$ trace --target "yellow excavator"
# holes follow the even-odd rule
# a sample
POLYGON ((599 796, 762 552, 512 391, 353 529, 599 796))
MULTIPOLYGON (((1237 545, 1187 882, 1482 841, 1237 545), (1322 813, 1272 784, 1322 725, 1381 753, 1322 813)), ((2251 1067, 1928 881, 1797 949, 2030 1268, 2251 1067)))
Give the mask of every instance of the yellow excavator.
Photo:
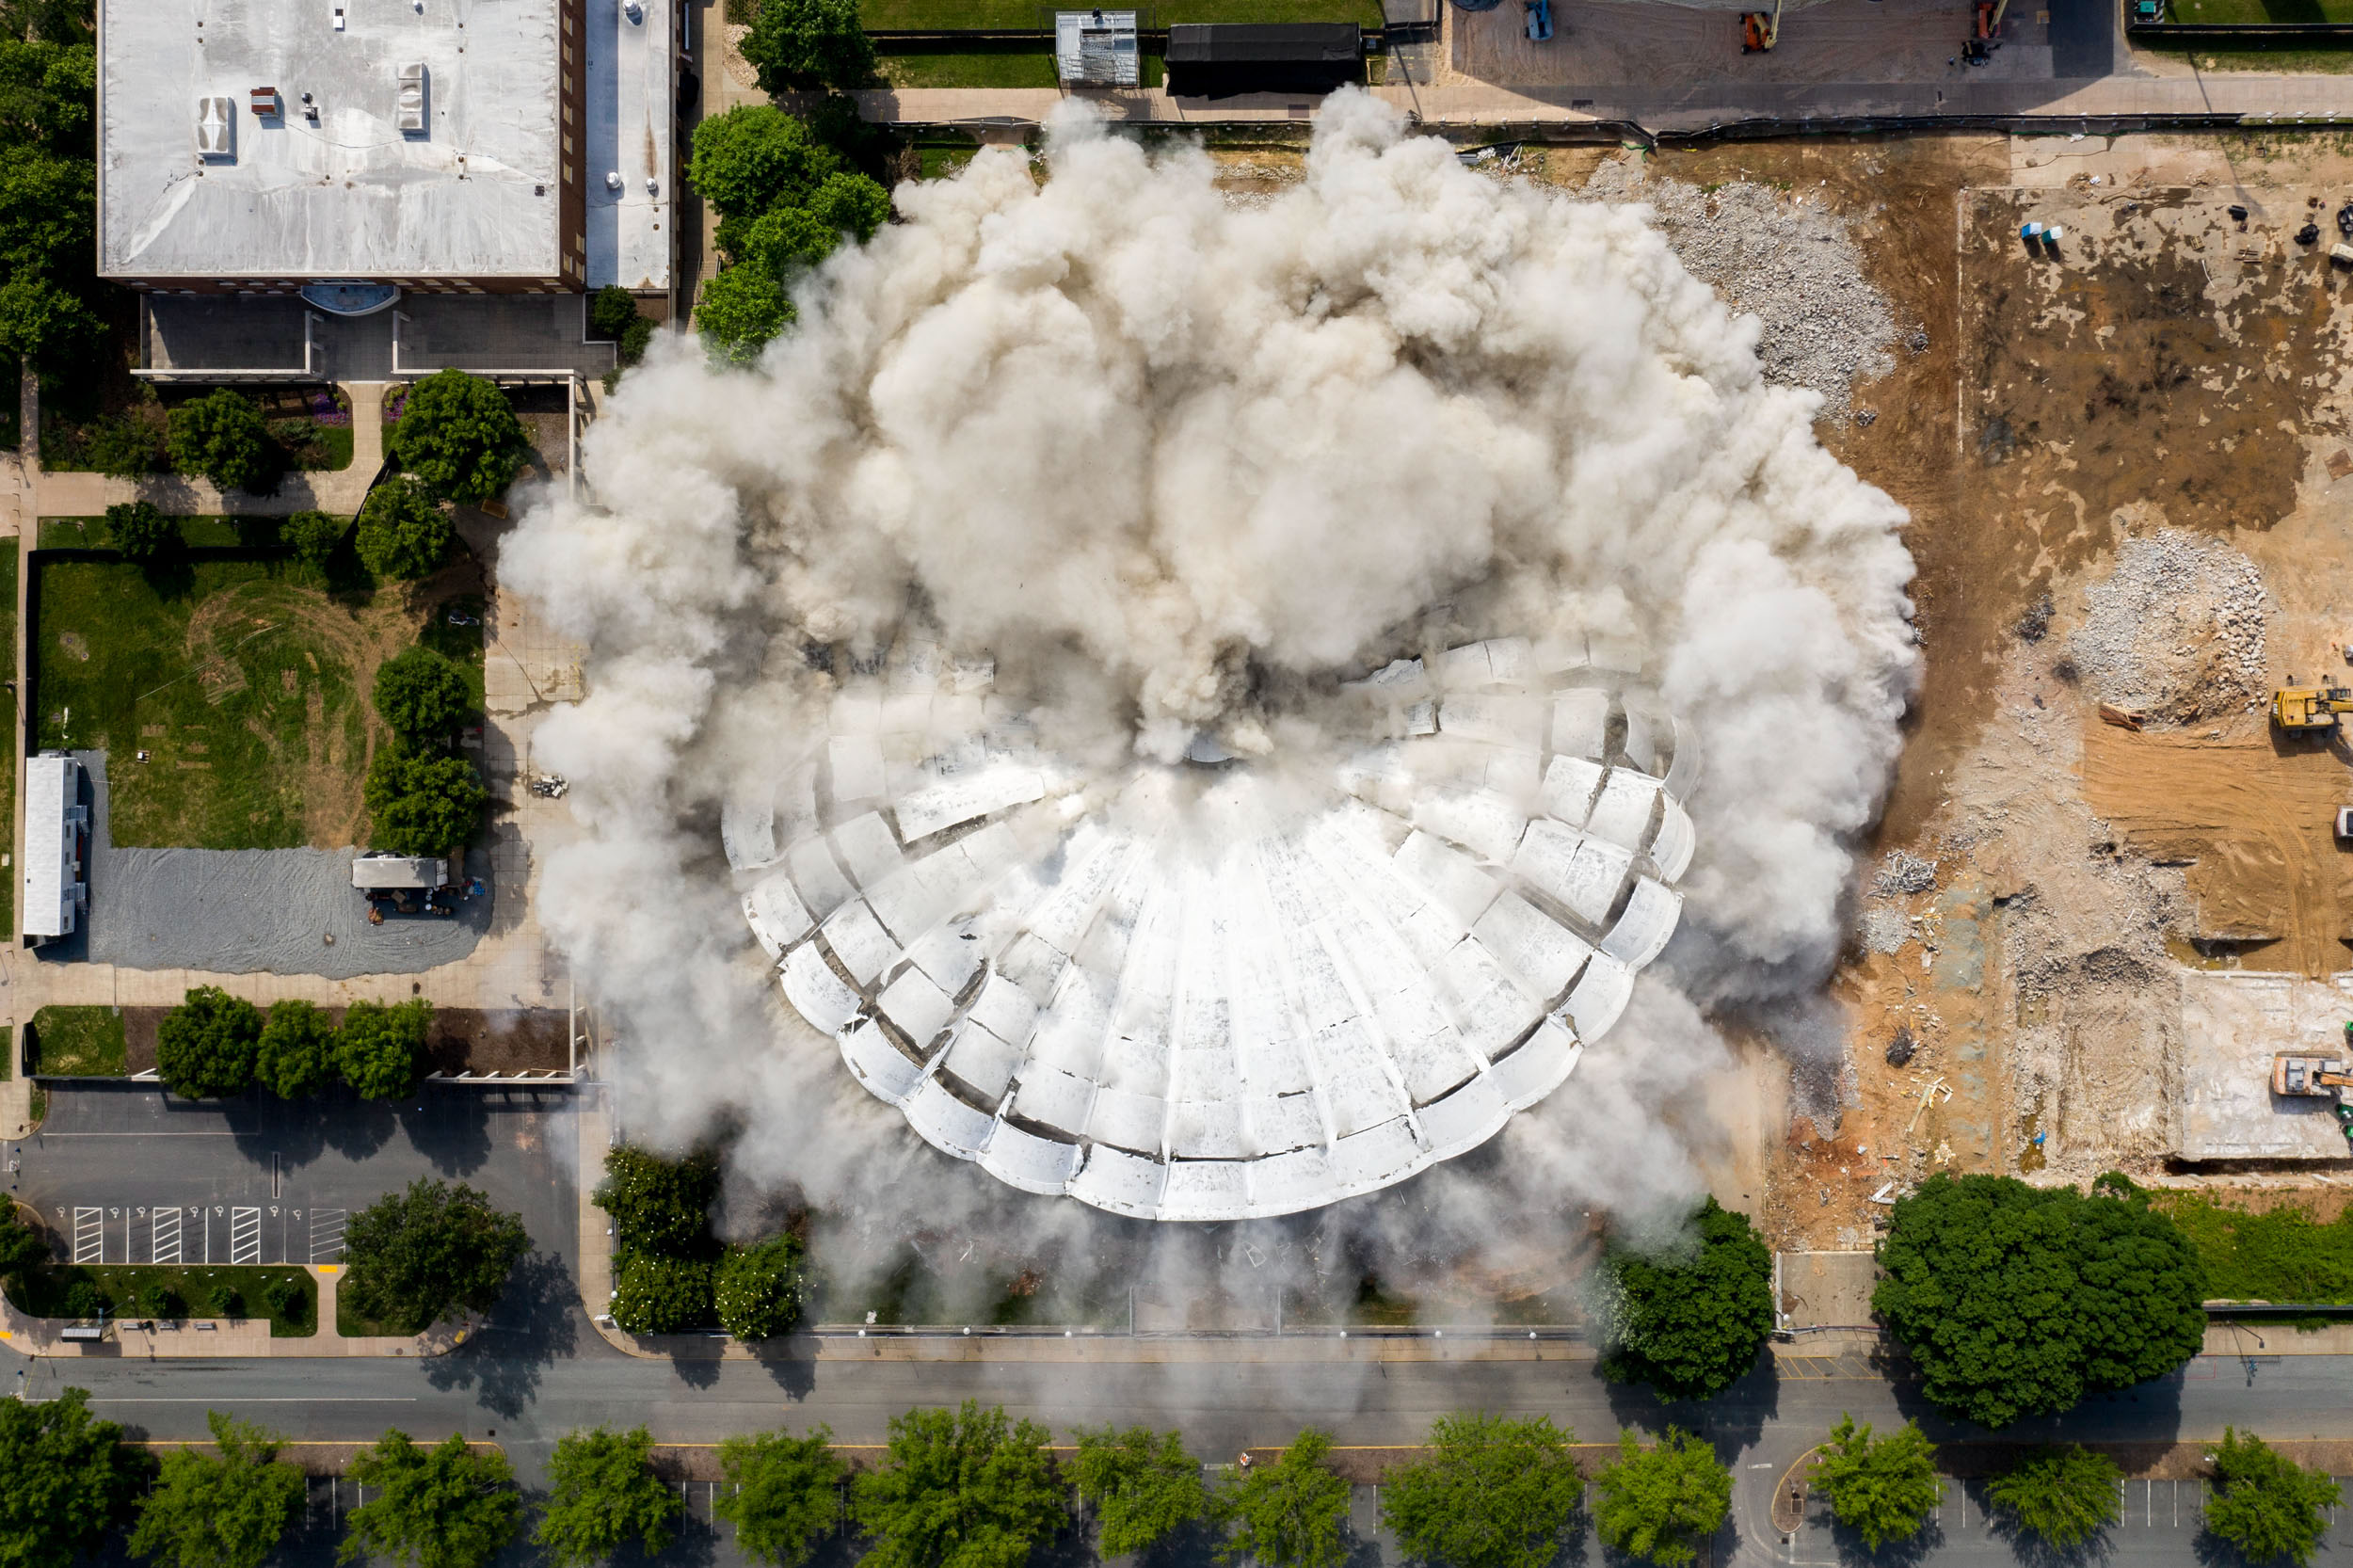
POLYGON ((1741 13, 1742 34, 1742 53, 1747 54, 1769 52, 1777 45, 1783 0, 1776 0, 1771 12, 1751 11, 1741 13))
MULTIPOLYGON (((2329 1098, 2338 1126, 2349 1147, 2353 1147, 2353 1106, 2347 1106, 2344 1091, 2353 1087, 2353 1072, 2346 1072, 2346 1064, 2334 1059, 2304 1054, 2281 1054, 2275 1057, 2269 1088, 2275 1096, 2329 1098)), ((2348 1042, 2353 1044, 2353 1024, 2347 1024, 2348 1042)))
POLYGON ((2353 689, 2329 686, 2312 687, 2297 685, 2291 674, 2288 685, 2273 692, 2269 711, 2271 724, 2285 734, 2313 733, 2335 729, 2339 713, 2353 712, 2353 689))

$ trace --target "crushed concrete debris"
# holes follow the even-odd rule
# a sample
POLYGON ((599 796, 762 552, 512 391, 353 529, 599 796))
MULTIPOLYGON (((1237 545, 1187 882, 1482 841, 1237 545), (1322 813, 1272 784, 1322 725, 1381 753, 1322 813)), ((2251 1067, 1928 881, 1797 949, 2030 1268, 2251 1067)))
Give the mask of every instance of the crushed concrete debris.
POLYGON ((2111 574, 2086 590, 2087 616, 2069 640, 2069 655, 2081 679, 2096 698, 2150 721, 2185 724, 2258 706, 2265 688, 2265 596, 2259 570, 2248 558, 2217 540, 2170 529, 2125 540, 2111 574))
POLYGON ((1910 918, 1899 908, 1881 905, 1866 909, 1862 916, 1861 928, 1865 947, 1870 952, 1883 954, 1897 952, 1910 939, 1912 934, 1910 918))
POLYGON ((1874 897, 1896 898, 1930 891, 1936 886, 1937 863, 1897 848, 1883 857, 1874 874, 1871 890, 1874 897))
POLYGON ((1838 422, 1850 418, 1850 388, 1890 373, 1898 330, 1886 298, 1868 282, 1845 218, 1806 198, 1792 199, 1768 185, 1742 181, 1707 190, 1678 181, 1647 178, 1640 158, 1624 154, 1602 162, 1585 187, 1588 198, 1651 202, 1673 248, 1693 275, 1711 285, 1737 310, 1755 314, 1763 325, 1760 356, 1768 381, 1813 390, 1824 399, 1818 417, 1838 422))

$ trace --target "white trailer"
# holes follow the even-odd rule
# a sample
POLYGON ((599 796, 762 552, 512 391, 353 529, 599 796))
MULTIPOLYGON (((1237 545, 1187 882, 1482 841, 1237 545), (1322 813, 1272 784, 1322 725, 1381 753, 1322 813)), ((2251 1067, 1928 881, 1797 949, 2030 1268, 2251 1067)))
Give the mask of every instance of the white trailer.
POLYGON ((35 945, 72 934, 88 903, 88 809, 81 802, 82 767, 75 759, 63 752, 50 750, 26 760, 25 846, 23 882, 24 936, 35 945))

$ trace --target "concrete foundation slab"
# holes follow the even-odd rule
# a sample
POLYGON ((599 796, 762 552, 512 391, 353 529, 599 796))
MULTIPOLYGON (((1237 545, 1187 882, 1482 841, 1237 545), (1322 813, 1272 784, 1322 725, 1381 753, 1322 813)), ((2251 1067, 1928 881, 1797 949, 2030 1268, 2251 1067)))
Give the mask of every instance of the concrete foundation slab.
POLYGON ((2327 1098, 2273 1096, 2269 1086, 2273 1057, 2286 1051, 2346 1057, 2345 1022, 2353 1016, 2353 973, 2320 982, 2281 974, 2190 970, 2182 974, 2182 1020, 2176 1096, 2178 1152, 2185 1160, 2271 1160, 2346 1161, 2350 1157, 2327 1098))

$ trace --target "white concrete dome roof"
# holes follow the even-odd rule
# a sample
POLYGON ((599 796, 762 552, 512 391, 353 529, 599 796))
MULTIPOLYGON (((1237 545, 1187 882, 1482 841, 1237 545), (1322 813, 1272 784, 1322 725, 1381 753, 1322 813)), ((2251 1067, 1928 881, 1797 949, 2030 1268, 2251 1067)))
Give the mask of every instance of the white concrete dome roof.
POLYGON ((1695 832, 1679 800, 1697 766, 1687 734, 1632 678, 1638 660, 1596 638, 1571 646, 1505 638, 1456 647, 1433 661, 1401 660, 1349 688, 1365 736, 1302 787, 1300 768, 1233 758, 1206 738, 1176 766, 1137 760, 1108 777, 1048 756, 1017 712, 992 694, 992 668, 906 635, 879 668, 840 683, 819 756, 727 807, 722 830, 748 921, 797 1014, 836 1041, 850 1071, 932 1144, 1018 1188, 1145 1219, 1209 1221, 1292 1213, 1379 1189, 1475 1147, 1567 1080, 1584 1047, 1609 1028, 1675 927, 1695 832))

